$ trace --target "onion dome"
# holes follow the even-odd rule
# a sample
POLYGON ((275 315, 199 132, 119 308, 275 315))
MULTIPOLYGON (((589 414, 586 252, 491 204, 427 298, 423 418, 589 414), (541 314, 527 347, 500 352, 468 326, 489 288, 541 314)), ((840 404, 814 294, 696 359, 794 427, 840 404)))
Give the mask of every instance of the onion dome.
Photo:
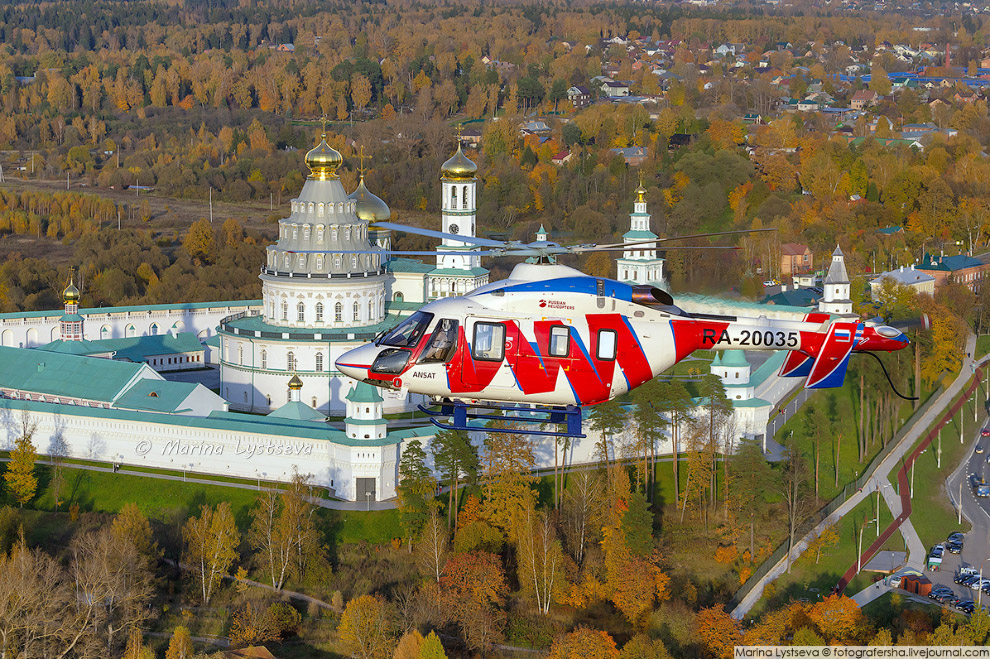
POLYGON ((355 209, 355 213, 359 219, 373 223, 390 219, 391 215, 390 209, 384 201, 368 189, 365 184, 364 175, 362 174, 359 180, 359 185, 347 198, 356 202, 355 209))
POLYGON ((475 178, 478 168, 476 164, 468 158, 462 151, 459 139, 456 153, 443 164, 441 171, 442 178, 449 180, 470 180, 475 178))
POLYGON ((70 284, 65 288, 62 294, 63 300, 65 304, 77 304, 80 299, 80 291, 75 287, 73 282, 70 279, 70 284))
POLYGON ((305 161, 307 166, 311 171, 310 177, 319 180, 337 179, 336 171, 343 161, 343 156, 326 142, 326 134, 323 132, 320 143, 306 154, 305 161))
POLYGON ((300 390, 303 386, 303 381, 295 373, 290 380, 288 384, 289 389, 295 391, 300 390))
POLYGON ((641 181, 639 187, 634 191, 636 195, 636 201, 641 203, 645 202, 645 196, 647 189, 642 185, 641 181))

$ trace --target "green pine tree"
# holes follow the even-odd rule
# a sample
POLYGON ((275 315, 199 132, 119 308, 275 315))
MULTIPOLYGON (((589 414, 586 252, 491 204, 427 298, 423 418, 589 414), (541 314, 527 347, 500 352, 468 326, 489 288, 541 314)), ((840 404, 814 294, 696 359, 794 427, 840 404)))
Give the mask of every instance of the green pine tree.
POLYGON ((419 659, 448 659, 441 641, 433 630, 425 638, 422 644, 419 655, 419 659))

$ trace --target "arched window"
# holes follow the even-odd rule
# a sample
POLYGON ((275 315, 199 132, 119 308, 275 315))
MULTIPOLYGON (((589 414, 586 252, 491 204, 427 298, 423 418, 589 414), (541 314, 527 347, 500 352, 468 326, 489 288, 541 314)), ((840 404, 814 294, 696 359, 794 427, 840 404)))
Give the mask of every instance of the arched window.
POLYGON ((323 353, 319 351, 316 355, 316 359, 315 364, 316 364, 315 369, 318 372, 323 372, 323 353))
POLYGON ((296 370, 297 366, 296 356, 295 358, 294 352, 291 351, 287 353, 287 370, 291 372, 296 370))
POLYGON ((267 351, 263 349, 260 354, 260 362, 262 370, 267 368, 267 351))
POLYGON ((317 255, 316 260, 316 270, 320 272, 323 268, 323 255, 317 255))
POLYGON ((317 302, 315 309, 315 320, 318 322, 323 322, 323 317, 324 308, 322 302, 317 302))
POLYGON ((317 399, 314 395, 311 400, 312 400, 312 405, 311 405, 314 409, 317 408, 317 399))
POLYGON ((335 241, 334 242, 338 240, 338 231, 336 226, 331 227, 331 241, 335 241))
POLYGON ((299 254, 298 266, 300 269, 304 269, 306 264, 305 261, 306 258, 305 255, 299 254))
POLYGON ((324 225, 318 225, 316 235, 318 244, 324 242, 324 225))
POLYGON ((457 190, 457 186, 451 186, 451 208, 456 210, 457 206, 457 201, 458 197, 457 190))
POLYGON ((296 318, 300 323, 306 320, 306 305, 301 302, 296 305, 296 318))
POLYGON ((287 271, 291 266, 290 265, 290 256, 289 254, 285 254, 284 259, 284 267, 287 271))
POLYGON ((293 225, 292 230, 292 236, 293 240, 298 239, 298 225, 293 225))
POLYGON ((402 292, 395 292, 393 298, 395 302, 403 302, 404 300, 404 296, 402 292))
POLYGON ((311 228, 309 224, 305 225, 304 224, 304 229, 303 236, 304 240, 309 240, 310 236, 310 232, 311 228))
POLYGON ((351 259, 351 265, 352 269, 357 267, 357 256, 352 254, 351 259))
POLYGON ((285 299, 282 302, 282 319, 283 321, 287 321, 288 309, 288 303, 285 299))
POLYGON ((158 335, 159 331, 159 326, 155 323, 153 323, 150 328, 150 333, 153 337, 154 336, 158 335))
POLYGON ((343 307, 341 302, 337 302, 335 305, 335 322, 342 322, 342 311, 343 307))
POLYGON ((463 188, 462 197, 462 209, 468 209, 468 186, 465 185, 463 188))
POLYGON ((353 304, 353 321, 358 321, 359 319, 359 305, 357 301, 356 300, 353 304))
POLYGON ((324 215, 324 202, 323 204, 322 202, 318 204, 317 209, 317 216, 319 217, 323 217, 324 215))
POLYGON ((370 322, 373 318, 375 314, 374 311, 374 300, 369 300, 368 305, 368 321, 370 322))
POLYGON ((344 234, 343 239, 346 241, 350 240, 351 236, 351 231, 350 227, 345 227, 344 230, 344 234))

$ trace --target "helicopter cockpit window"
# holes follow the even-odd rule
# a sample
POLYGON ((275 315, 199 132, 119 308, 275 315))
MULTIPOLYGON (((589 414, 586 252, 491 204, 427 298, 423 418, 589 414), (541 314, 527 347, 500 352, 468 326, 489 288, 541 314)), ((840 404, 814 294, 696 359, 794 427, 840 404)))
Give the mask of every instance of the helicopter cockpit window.
POLYGON ((378 345, 412 348, 416 346, 434 316, 432 313, 418 311, 387 333, 380 341, 378 345))
POLYGON ((564 326, 553 326, 550 331, 549 344, 549 355, 553 357, 567 357, 569 353, 569 338, 570 332, 568 327, 564 326))
POLYGON ((474 337, 472 345, 472 355, 474 359, 488 361, 501 361, 504 357, 505 325, 500 323, 477 322, 474 328, 474 337))
POLYGON ((597 344, 596 355, 599 360, 603 360, 610 361, 616 359, 617 333, 613 330, 608 330, 604 329, 598 331, 597 338, 597 344))
POLYGON ((408 350, 392 349, 385 349, 376 358, 371 367, 371 372, 380 374, 397 375, 402 373, 408 362, 411 354, 408 350))
POLYGON ((453 357, 456 351, 458 335, 458 321, 453 319, 440 319, 428 344, 418 363, 445 363, 453 357))

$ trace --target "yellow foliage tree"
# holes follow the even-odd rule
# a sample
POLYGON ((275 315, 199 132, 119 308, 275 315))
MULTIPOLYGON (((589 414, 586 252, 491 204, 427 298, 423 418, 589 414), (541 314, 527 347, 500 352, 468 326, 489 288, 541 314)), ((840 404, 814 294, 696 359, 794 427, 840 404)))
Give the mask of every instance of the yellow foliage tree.
POLYGON ((25 418, 22 424, 22 432, 20 437, 16 440, 14 450, 10 452, 10 459, 7 470, 3 475, 8 489, 17 500, 21 506, 32 499, 35 495, 38 483, 37 478, 34 473, 34 467, 37 456, 37 452, 32 442, 35 426, 25 418))

